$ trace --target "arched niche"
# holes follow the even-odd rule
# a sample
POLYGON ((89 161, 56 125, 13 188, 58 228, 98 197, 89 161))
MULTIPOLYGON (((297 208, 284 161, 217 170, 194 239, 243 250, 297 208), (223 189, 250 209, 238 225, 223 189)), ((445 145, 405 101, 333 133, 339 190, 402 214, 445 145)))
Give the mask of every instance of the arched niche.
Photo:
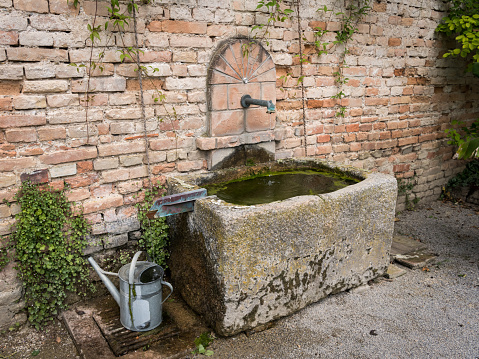
POLYGON ((250 154, 252 148, 258 148, 267 152, 269 158, 274 159, 275 146, 274 139, 274 130, 276 122, 276 115, 267 113, 266 108, 253 105, 245 109, 241 105, 241 97, 247 93, 251 98, 276 102, 276 70, 272 57, 263 47, 260 43, 246 39, 231 39, 222 43, 213 54, 208 71, 207 82, 207 95, 208 117, 207 134, 210 152, 209 157, 209 168, 215 167, 220 162, 225 162, 226 158, 239 155, 232 152, 239 150, 250 154))

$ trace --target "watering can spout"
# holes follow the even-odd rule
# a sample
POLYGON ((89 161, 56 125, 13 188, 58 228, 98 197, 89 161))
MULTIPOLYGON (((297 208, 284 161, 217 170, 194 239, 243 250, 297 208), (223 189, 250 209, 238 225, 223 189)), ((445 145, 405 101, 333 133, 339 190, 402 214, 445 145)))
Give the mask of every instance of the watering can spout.
POLYGON ((105 274, 118 276, 118 274, 116 273, 109 272, 103 271, 92 257, 88 257, 88 260, 110 293, 119 306, 120 304, 120 294, 117 288, 116 287, 105 274))

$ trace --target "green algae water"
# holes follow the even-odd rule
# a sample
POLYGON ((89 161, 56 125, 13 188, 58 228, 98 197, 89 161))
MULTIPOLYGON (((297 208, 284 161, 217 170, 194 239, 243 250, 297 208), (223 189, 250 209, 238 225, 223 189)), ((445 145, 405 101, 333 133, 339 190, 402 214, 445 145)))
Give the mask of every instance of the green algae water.
POLYGON ((280 172, 258 175, 222 183, 202 186, 207 189, 208 195, 215 195, 226 202, 241 205, 252 205, 268 203, 302 195, 314 195, 332 192, 350 185, 360 182, 360 180, 341 174, 329 172, 309 170, 304 171, 286 172, 280 172))

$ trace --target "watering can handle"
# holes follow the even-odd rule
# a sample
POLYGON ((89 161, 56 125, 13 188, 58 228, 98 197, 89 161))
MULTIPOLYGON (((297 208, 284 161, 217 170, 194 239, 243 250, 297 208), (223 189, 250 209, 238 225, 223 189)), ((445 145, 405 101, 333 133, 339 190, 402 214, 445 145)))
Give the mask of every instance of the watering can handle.
POLYGON ((134 275, 137 261, 142 252, 143 251, 140 251, 136 252, 130 265, 129 272, 129 284, 134 284, 134 275))
POLYGON ((169 295, 163 300, 161 304, 163 304, 171 295, 173 291, 173 288, 171 284, 167 282, 164 282, 162 279, 161 283, 167 286, 168 288, 169 286, 170 291, 169 295))

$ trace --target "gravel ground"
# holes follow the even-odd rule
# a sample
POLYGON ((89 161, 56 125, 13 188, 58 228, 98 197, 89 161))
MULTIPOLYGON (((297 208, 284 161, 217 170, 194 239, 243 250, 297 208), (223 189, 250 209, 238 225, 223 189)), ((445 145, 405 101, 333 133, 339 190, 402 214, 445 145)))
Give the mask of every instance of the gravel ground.
POLYGON ((406 274, 391 281, 383 280, 361 288, 329 297, 289 317, 278 321, 275 328, 248 336, 241 334, 231 339, 218 339, 210 346, 217 358, 419 358, 479 358, 479 208, 466 208, 446 203, 436 202, 417 209, 399 214, 395 227, 397 233, 409 236, 428 245, 430 251, 438 255, 436 263, 423 270, 407 270, 406 274))
MULTIPOLYGON (((368 286, 331 296, 286 318, 279 320, 273 328, 248 336, 242 334, 229 338, 215 340, 210 347, 214 352, 214 358, 236 359, 259 358, 369 358, 455 358, 479 359, 479 207, 467 208, 446 203, 436 202, 399 214, 395 229, 398 234, 407 235, 428 245, 430 251, 438 255, 436 262, 425 270, 407 270, 407 274, 393 280, 379 280, 368 286)), ((57 323, 45 332, 37 332, 25 326, 21 330, 0 335, 0 358, 32 358, 32 353, 37 358, 77 358, 76 352, 71 340, 61 324, 57 323)))

